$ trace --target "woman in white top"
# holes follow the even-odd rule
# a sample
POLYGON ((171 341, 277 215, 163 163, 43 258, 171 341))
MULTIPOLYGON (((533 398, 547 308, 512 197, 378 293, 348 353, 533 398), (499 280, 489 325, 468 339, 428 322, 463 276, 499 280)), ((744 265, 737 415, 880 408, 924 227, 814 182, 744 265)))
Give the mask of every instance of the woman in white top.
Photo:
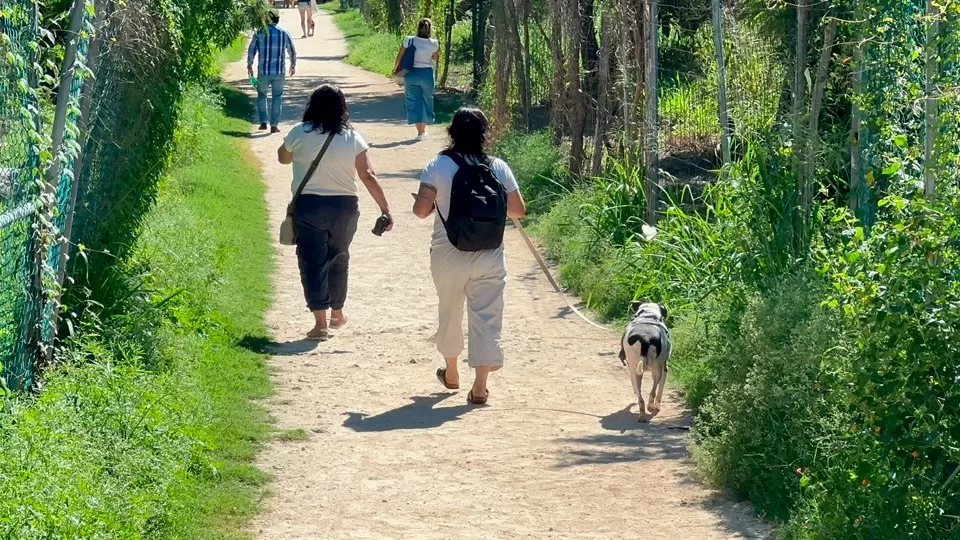
POLYGON ((312 176, 307 182, 294 207, 294 223, 297 239, 297 252, 302 284, 308 308, 315 316, 315 327, 307 333, 307 338, 325 341, 329 337, 328 328, 340 328, 348 321, 342 310, 346 299, 350 245, 358 227, 359 212, 357 175, 391 224, 389 206, 369 159, 367 142, 349 125, 349 112, 343 93, 336 86, 325 84, 313 92, 303 116, 303 121, 293 127, 278 150, 279 163, 293 165, 292 191, 296 192, 312 163, 330 135, 334 134, 329 146, 312 176), (332 310, 328 326, 327 310, 332 310))
POLYGON ((507 164, 500 159, 488 157, 485 152, 489 123, 480 109, 464 108, 456 111, 449 130, 452 143, 447 151, 433 159, 424 169, 413 212, 424 220, 437 210, 430 250, 431 271, 439 299, 439 322, 436 340, 438 351, 444 356, 446 367, 437 371, 437 377, 447 389, 459 389, 458 358, 464 348, 464 338, 461 325, 466 303, 468 318, 468 365, 475 370, 476 376, 467 401, 473 404, 485 404, 488 396, 487 376, 503 366, 502 331, 506 269, 502 242, 497 248, 477 251, 462 251, 451 243, 442 216, 450 219, 451 196, 454 178, 459 169, 457 159, 467 164, 486 163, 506 192, 506 214, 518 219, 525 215, 526 208, 513 173, 507 164))
POLYGON ((413 47, 415 52, 413 65, 404 76, 405 104, 407 123, 416 126, 417 133, 416 141, 422 141, 426 135, 426 124, 435 122, 434 104, 435 82, 435 76, 434 67, 439 58, 439 42, 432 38, 432 20, 425 18, 419 22, 417 35, 405 37, 397 57, 394 73, 400 72, 402 59, 409 48, 413 47))
POLYGON ((302 38, 306 38, 309 34, 311 36, 314 34, 315 24, 313 17, 318 10, 316 3, 316 0, 298 0, 298 9, 301 21, 301 27, 303 34, 302 38))

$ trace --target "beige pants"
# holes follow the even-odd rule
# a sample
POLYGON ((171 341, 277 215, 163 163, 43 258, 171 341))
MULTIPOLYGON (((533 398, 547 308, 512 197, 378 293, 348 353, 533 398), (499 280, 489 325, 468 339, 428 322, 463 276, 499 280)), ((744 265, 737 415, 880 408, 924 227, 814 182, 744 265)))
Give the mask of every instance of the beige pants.
POLYGON ((431 270, 439 300, 439 327, 436 336, 437 350, 446 358, 456 358, 464 351, 464 339, 462 324, 465 302, 467 307, 468 321, 468 362, 470 367, 502 366, 504 360, 502 346, 502 329, 506 272, 503 249, 478 252, 462 252, 452 246, 435 246, 431 248, 431 270))

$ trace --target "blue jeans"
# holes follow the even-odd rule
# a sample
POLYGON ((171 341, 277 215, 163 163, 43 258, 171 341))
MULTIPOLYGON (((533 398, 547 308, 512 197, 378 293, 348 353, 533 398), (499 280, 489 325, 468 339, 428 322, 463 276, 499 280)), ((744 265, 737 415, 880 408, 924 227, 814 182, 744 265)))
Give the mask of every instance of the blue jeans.
POLYGON ((408 124, 429 123, 435 123, 434 101, 435 83, 434 72, 433 68, 414 68, 404 77, 405 97, 405 107, 408 124))
POLYGON ((282 73, 278 75, 261 75, 258 80, 257 94, 258 92, 257 102, 258 116, 261 124, 267 123, 267 90, 270 89, 272 95, 272 99, 269 120, 270 126, 278 126, 281 118, 283 93, 285 81, 285 77, 282 73))

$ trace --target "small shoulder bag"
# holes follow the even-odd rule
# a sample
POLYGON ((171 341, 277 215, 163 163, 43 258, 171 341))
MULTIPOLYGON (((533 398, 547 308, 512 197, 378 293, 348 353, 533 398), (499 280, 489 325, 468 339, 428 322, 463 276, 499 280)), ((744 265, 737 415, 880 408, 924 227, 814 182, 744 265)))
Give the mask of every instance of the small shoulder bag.
POLYGON ((293 217, 295 205, 306 185, 315 172, 320 162, 334 138, 335 133, 331 132, 328 136, 323 146, 311 164, 287 208, 286 216, 280 227, 279 240, 282 245, 296 245, 297 240, 293 217))

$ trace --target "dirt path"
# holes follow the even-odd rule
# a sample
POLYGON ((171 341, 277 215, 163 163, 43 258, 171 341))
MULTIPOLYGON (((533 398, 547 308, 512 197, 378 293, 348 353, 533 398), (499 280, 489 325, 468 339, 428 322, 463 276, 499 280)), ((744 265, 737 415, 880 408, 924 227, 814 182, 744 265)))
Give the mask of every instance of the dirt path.
MULTIPOLYGON (((276 477, 265 510, 252 529, 262 539, 325 538, 721 538, 764 537, 768 530, 751 517, 747 508, 724 501, 693 481, 682 428, 690 423, 673 397, 665 403, 665 412, 650 425, 639 425, 630 411, 633 392, 617 357, 617 335, 600 332, 569 316, 560 297, 551 292, 516 231, 508 231, 507 251, 510 274, 505 321, 506 368, 491 378, 491 406, 480 410, 466 406, 466 392, 445 393, 433 375, 441 360, 428 339, 435 329, 436 301, 428 267, 429 222, 417 220, 409 211, 421 168, 443 143, 439 126, 426 143, 409 142, 415 132, 402 123, 402 96, 394 82, 342 63, 346 45, 329 15, 319 16, 316 37, 296 42, 300 58, 297 76, 288 82, 283 132, 300 116, 307 92, 324 81, 338 84, 347 93, 356 127, 373 146, 373 158, 397 219, 395 231, 380 239, 369 233, 377 214, 370 198, 363 195, 361 227, 352 249, 348 328, 318 347, 298 340, 312 322, 304 307, 294 250, 276 245, 275 303, 268 317, 276 342, 272 364, 278 395, 268 403, 281 428, 306 430, 307 441, 274 441, 259 459, 259 466, 276 477)), ((264 167, 274 237, 289 197, 290 168, 277 164, 275 151, 282 137, 253 134, 253 147, 264 167)), ((227 77, 248 90, 243 62, 230 67, 227 77)), ((283 10, 283 25, 299 36, 296 10, 283 10)), ((463 371, 463 386, 468 389, 472 373, 463 371)))

